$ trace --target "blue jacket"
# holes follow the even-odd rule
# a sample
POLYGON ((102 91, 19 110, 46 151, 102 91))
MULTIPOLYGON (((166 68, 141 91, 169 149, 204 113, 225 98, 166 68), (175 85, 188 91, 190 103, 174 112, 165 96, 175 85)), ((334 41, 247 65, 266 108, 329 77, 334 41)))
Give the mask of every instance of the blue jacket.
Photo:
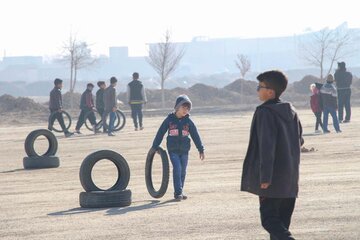
POLYGON ((167 150, 170 152, 180 154, 184 154, 188 153, 191 147, 191 141, 189 135, 192 138, 199 152, 202 153, 204 152, 204 147, 201 140, 196 127, 188 115, 181 119, 176 117, 175 113, 171 113, 163 122, 158 131, 153 143, 153 148, 157 149, 161 143, 166 132, 168 134, 167 139, 167 150))

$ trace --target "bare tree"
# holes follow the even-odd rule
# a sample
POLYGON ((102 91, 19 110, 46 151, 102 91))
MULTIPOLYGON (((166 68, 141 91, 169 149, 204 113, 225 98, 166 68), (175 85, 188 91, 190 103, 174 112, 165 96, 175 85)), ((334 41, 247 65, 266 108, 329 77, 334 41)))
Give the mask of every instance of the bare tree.
POLYGON ((246 74, 250 71, 251 67, 251 63, 249 58, 245 55, 241 54, 237 54, 237 60, 235 60, 235 63, 239 70, 240 70, 241 76, 244 80, 246 74))
POLYGON ((78 41, 74 35, 70 33, 69 41, 63 45, 63 49, 64 53, 62 57, 63 61, 70 65, 70 93, 74 93, 77 81, 77 76, 78 70, 94 65, 98 59, 91 55, 91 50, 86 42, 82 41, 78 41))
POLYGON ((333 30, 326 28, 312 34, 311 35, 309 40, 305 42, 301 41, 300 45, 303 52, 303 59, 309 64, 320 68, 320 79, 324 79, 331 72, 335 62, 346 57, 350 57, 351 56, 358 51, 355 44, 359 37, 359 33, 355 30, 349 29, 343 25, 333 30), (323 74, 327 65, 328 70, 326 75, 323 74))
POLYGON ((181 60, 184 56, 185 52, 184 48, 178 48, 171 40, 171 34, 169 30, 167 30, 164 36, 164 41, 156 44, 152 46, 150 46, 149 51, 149 56, 146 60, 156 72, 159 76, 161 81, 162 101, 162 107, 165 108, 165 93, 164 88, 165 82, 171 74, 175 72, 179 65, 181 60))

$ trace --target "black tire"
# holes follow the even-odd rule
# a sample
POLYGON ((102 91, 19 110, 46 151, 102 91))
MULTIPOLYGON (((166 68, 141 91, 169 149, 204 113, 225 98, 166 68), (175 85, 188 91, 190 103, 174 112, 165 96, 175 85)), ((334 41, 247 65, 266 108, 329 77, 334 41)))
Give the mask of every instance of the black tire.
POLYGON ((114 131, 118 131, 122 130, 125 126, 126 122, 126 117, 124 113, 122 111, 118 110, 116 112, 117 118, 117 122, 115 122, 114 127, 114 131))
POLYGON ((58 142, 54 134, 50 131, 46 129, 40 129, 38 130, 32 131, 27 137, 25 140, 25 144, 24 145, 26 154, 30 157, 49 156, 55 156, 58 148, 58 142), (48 139, 49 146, 48 150, 42 155, 40 155, 35 151, 34 146, 35 141, 39 136, 44 136, 48 139))
POLYGON ((106 189, 101 189, 95 185, 92 179, 92 170, 95 164, 99 161, 105 159, 109 160, 114 163, 118 170, 118 178, 116 182, 113 186, 105 191, 110 191, 123 190, 127 188, 130 178, 130 170, 127 161, 119 154, 113 151, 109 150, 100 150, 89 155, 85 158, 81 165, 80 170, 80 181, 83 187, 86 192, 99 191, 103 191, 106 189))
POLYGON ((124 190, 120 191, 105 191, 85 192, 81 192, 79 196, 79 200, 81 208, 104 208, 119 207, 123 207, 130 206, 132 201, 132 194, 130 190, 124 190))
POLYGON ((145 170, 145 178, 147 189, 150 195, 155 198, 160 198, 164 196, 167 190, 169 181, 169 159, 166 151, 159 147, 157 151, 155 151, 157 152, 150 150, 147 156, 145 170), (155 154, 159 153, 162 161, 162 178, 161 185, 158 191, 155 190, 153 185, 152 178, 152 166, 155 154))
MULTIPOLYGON (((102 115, 101 117, 95 109, 94 111, 93 111, 96 116, 97 121, 96 122, 96 130, 100 130, 102 127, 102 115)), ((92 125, 89 120, 88 117, 91 112, 87 112, 89 113, 86 113, 84 117, 85 119, 85 125, 88 130, 93 131, 93 129, 92 125)))
MULTIPOLYGON (((71 117, 69 113, 65 111, 62 111, 62 112, 64 119, 65 125, 67 132, 70 128, 72 123, 72 121, 71 117)), ((59 133, 61 133, 64 131, 61 128, 59 129, 53 126, 52 125, 52 130, 59 133)), ((55 112, 51 114, 49 118, 51 118, 57 113, 55 112)))
MULTIPOLYGON (((126 117, 124 113, 120 110, 117 110, 116 113, 116 118, 114 123, 114 127, 113 131, 118 131, 122 130, 125 126, 126 122, 126 117)), ((106 122, 102 124, 105 124, 105 128, 108 129, 108 123, 106 122)))
POLYGON ((24 169, 35 169, 52 168, 56 168, 60 166, 60 161, 58 157, 54 156, 41 156, 39 157, 24 157, 23 162, 24 169))

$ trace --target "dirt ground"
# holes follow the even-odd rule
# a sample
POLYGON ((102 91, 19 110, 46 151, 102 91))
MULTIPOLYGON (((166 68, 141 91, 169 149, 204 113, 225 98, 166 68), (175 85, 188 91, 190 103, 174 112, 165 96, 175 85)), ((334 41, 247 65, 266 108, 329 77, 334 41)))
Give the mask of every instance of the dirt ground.
MULTIPOLYGON (((28 171, 23 170, 22 160, 25 155, 23 144, 28 133, 32 130, 45 127, 46 123, 23 127, 0 126, 0 239, 245 239, 270 239, 260 225, 257 196, 239 191, 242 165, 248 142, 251 113, 237 114, 232 113, 219 115, 192 115, 193 119, 197 124, 206 148, 206 160, 202 164, 194 146, 191 153, 185 190, 189 199, 182 202, 172 202, 173 189, 171 180, 166 195, 161 200, 152 199, 147 192, 144 179, 145 157, 163 117, 145 118, 146 128, 143 132, 134 132, 129 117, 126 128, 113 138, 102 135, 93 136, 90 132, 84 130, 84 135, 66 139, 58 134, 59 146, 60 168, 28 171), (101 149, 112 149, 122 154, 127 160, 131 169, 131 176, 129 187, 133 193, 133 202, 131 207, 103 209, 81 209, 79 205, 79 194, 82 190, 79 179, 79 168, 83 159, 92 152, 101 149)), ((302 154, 300 191, 293 217, 291 229, 296 239, 313 240, 353 240, 360 239, 360 134, 360 108, 353 109, 353 122, 341 125, 343 133, 314 136, 305 136, 305 146, 309 148, 314 147, 318 151, 302 154)), ((104 161, 95 166, 93 179, 102 187, 110 186, 115 181, 116 173, 113 165, 104 161)), ((298 112, 303 124, 305 133, 313 133, 314 118, 311 112, 302 110, 298 112)), ((40 138, 38 148, 43 148, 46 144, 40 138)))

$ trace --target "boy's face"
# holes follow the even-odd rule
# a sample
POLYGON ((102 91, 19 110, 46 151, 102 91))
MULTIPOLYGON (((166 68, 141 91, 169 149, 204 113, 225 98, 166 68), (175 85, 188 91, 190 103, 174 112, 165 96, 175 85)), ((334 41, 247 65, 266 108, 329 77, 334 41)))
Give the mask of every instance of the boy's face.
POLYGON ((93 88, 94 87, 90 86, 86 88, 90 91, 94 90, 93 89, 93 88))
POLYGON ((263 82, 259 82, 258 89, 258 96, 260 100, 261 101, 265 102, 267 101, 275 98, 275 91, 266 86, 267 85, 263 82))
POLYGON ((104 84, 100 85, 101 90, 102 89, 105 89, 106 88, 106 84, 104 84))
POLYGON ((57 88, 62 89, 63 87, 63 83, 59 84, 56 85, 57 88))
POLYGON ((189 106, 187 105, 183 105, 177 110, 176 114, 177 116, 182 118, 183 117, 184 117, 189 114, 190 110, 189 106))

